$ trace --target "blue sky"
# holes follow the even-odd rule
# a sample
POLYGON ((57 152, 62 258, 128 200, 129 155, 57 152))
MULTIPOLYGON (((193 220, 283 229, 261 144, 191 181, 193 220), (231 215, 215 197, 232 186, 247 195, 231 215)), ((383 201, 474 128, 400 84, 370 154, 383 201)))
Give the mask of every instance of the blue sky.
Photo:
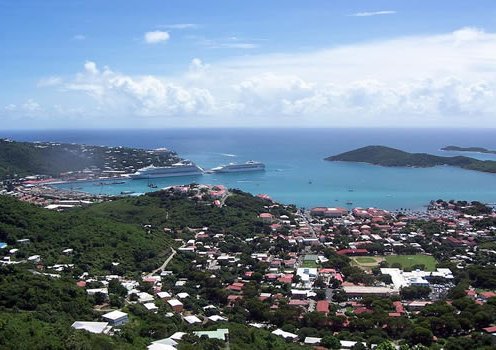
POLYGON ((244 126, 469 126, 481 122, 496 128, 495 107, 490 102, 496 95, 496 2, 488 0, 458 1, 303 1, 299 0, 273 1, 191 1, 187 0, 137 1, 8 1, 0 0, 0 117, 5 128, 84 127, 244 126))

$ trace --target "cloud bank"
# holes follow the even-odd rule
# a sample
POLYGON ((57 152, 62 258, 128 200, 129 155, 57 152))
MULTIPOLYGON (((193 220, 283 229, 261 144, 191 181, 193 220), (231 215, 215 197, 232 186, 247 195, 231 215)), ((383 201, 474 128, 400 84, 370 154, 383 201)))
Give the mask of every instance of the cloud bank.
POLYGON ((383 11, 364 12, 360 12, 352 14, 351 16, 356 17, 367 17, 385 15, 390 15, 398 13, 396 11, 388 10, 381 10, 383 11))
MULTIPOLYGON (((70 110, 114 123, 116 119, 134 121, 144 120, 156 126, 167 126, 173 118, 177 125, 239 125, 262 126, 286 125, 331 126, 496 126, 496 49, 496 34, 468 27, 443 35, 416 36, 336 47, 312 52, 245 56, 207 64, 198 58, 193 59, 181 73, 169 76, 131 75, 100 66, 91 60, 85 63, 81 72, 69 77, 48 77, 39 82, 40 89, 49 91, 59 100, 75 101, 62 109, 66 113, 70 110)), ((32 105, 30 113, 50 110, 55 114, 59 113, 50 106, 32 105)))

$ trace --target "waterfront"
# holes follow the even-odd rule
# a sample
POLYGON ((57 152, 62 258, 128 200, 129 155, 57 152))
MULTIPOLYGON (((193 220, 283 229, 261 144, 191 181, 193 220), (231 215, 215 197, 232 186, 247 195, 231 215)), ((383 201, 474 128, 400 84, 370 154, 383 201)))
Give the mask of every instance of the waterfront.
MULTIPOLYGON (((254 194, 266 193, 276 200, 306 207, 321 206, 374 206, 389 209, 407 208, 419 209, 435 198, 491 201, 496 201, 496 175, 448 167, 439 167, 422 169, 402 168, 389 168, 360 164, 323 161, 324 157, 366 145, 379 144, 414 152, 426 152, 441 155, 457 155, 461 153, 439 151, 441 147, 448 145, 478 146, 496 149, 493 130, 468 130, 344 129, 184 129, 168 129, 164 130, 133 130, 3 132, 0 136, 29 141, 41 140, 117 146, 117 145, 148 148, 166 147, 177 152, 179 156, 194 161, 204 169, 231 162, 244 162, 251 159, 264 162, 268 169, 264 172, 226 174, 209 174, 201 176, 154 179, 152 183, 160 187, 195 182, 199 183, 220 184, 233 188, 239 188, 254 194)), ((123 184, 103 186, 87 183, 76 184, 79 190, 97 194, 119 194, 124 191, 142 192, 156 190, 148 186, 148 180, 130 180, 123 184)), ((466 153, 465 155, 482 159, 496 159, 496 155, 466 153)))

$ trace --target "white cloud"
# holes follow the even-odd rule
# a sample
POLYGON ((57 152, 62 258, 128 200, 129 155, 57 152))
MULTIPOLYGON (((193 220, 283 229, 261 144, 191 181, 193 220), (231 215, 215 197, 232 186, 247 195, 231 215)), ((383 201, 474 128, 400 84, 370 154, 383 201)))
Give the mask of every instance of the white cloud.
POLYGON ((91 61, 86 61, 84 65, 84 68, 86 72, 91 74, 95 75, 99 73, 99 70, 98 70, 95 62, 91 61))
POLYGON ((86 36, 82 34, 78 34, 73 36, 73 40, 81 41, 86 39, 86 36))
POLYGON ((9 104, 5 106, 4 105, 4 110, 8 112, 12 112, 16 110, 17 110, 17 105, 15 104, 9 104))
POLYGON ((38 83, 38 87, 47 87, 60 85, 63 81, 63 80, 61 77, 57 76, 49 76, 51 77, 46 77, 39 80, 38 83))
POLYGON ((261 46, 257 43, 252 42, 254 41, 261 41, 261 39, 255 39, 249 40, 240 38, 233 36, 230 37, 213 39, 200 38, 198 43, 203 46, 210 49, 255 49, 261 46))
POLYGON ((41 106, 39 103, 32 99, 28 99, 22 106, 23 109, 29 112, 36 112, 41 110, 41 106))
POLYGON ((174 116, 205 116, 209 122, 224 125, 231 123, 253 124, 255 120, 266 125, 279 125, 282 117, 287 125, 342 125, 407 126, 484 125, 496 127, 496 71, 493 66, 496 59, 496 34, 473 28, 464 28, 441 35, 416 36, 341 46, 312 52, 242 56, 207 64, 198 58, 193 59, 185 72, 172 76, 129 75, 115 72, 106 67, 100 68, 92 61, 85 62, 84 71, 64 80, 62 86, 68 94, 74 94, 76 102, 82 95, 96 103, 85 103, 95 108, 88 114, 123 116, 134 118, 155 116, 158 122, 174 116))
POLYGON ((97 102, 100 109, 106 111, 122 113, 126 115, 149 116, 160 116, 205 115, 211 113, 215 107, 214 99, 207 90, 195 87, 185 87, 170 81, 149 75, 141 76, 131 76, 115 72, 106 67, 101 72, 92 61, 91 69, 87 68, 88 63, 85 64, 85 71, 78 74, 73 81, 64 86, 68 91, 81 92, 92 98, 97 102))
POLYGON ((364 12, 358 12, 350 15, 350 16, 357 17, 367 17, 385 15, 390 15, 398 13, 396 11, 388 10, 381 10, 383 11, 364 12))
POLYGON ((251 43, 241 42, 239 43, 225 43, 219 44, 218 48, 224 48, 243 49, 254 49, 259 47, 259 45, 251 43))
POLYGON ((165 31, 149 31, 151 32, 146 32, 144 35, 144 39, 146 43, 150 44, 154 44, 167 41, 171 38, 170 37, 169 33, 165 31))

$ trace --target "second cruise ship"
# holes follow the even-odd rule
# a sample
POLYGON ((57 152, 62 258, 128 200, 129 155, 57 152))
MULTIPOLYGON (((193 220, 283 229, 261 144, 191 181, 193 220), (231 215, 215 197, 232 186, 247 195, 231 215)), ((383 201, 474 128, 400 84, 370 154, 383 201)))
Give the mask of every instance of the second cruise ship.
POLYGON ((228 173, 239 172, 260 171, 264 171, 265 169, 265 164, 259 162, 253 161, 248 161, 248 162, 240 164, 231 163, 231 164, 221 166, 217 167, 211 169, 210 172, 217 173, 228 173))
POLYGON ((156 167, 152 165, 142 168, 138 170, 134 173, 128 176, 132 179, 145 179, 166 177, 181 176, 203 175, 203 170, 192 162, 184 161, 182 162, 176 163, 169 166, 156 167))

